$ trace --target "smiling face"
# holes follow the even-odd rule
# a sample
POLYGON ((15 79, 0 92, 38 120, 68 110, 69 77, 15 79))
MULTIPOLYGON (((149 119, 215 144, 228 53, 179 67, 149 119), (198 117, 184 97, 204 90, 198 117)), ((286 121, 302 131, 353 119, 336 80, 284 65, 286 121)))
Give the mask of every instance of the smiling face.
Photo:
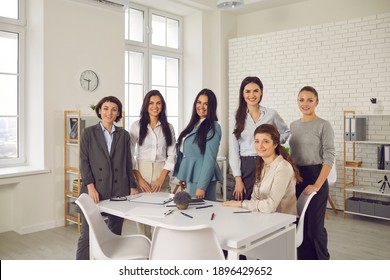
POLYGON ((304 116, 311 116, 315 114, 315 108, 317 107, 318 103, 318 99, 314 93, 310 91, 309 91, 304 90, 299 93, 298 98, 298 106, 300 110, 304 116))
POLYGON ((158 118, 158 117, 162 110, 162 101, 160 97, 156 95, 155 96, 151 96, 149 101, 148 108, 148 112, 150 117, 153 117, 158 118))
POLYGON ((119 113, 118 105, 112 102, 104 102, 99 110, 99 112, 101 116, 102 121, 105 127, 107 128, 106 125, 112 125, 116 119, 118 117, 119 113))
POLYGON ((201 120, 207 117, 208 113, 208 96, 204 95, 199 95, 199 96, 196 103, 196 111, 201 120))
POLYGON ((243 97, 248 106, 257 106, 261 99, 262 93, 262 91, 259 86, 255 83, 248 83, 244 88, 243 93, 243 97))
POLYGON ((257 154, 261 157, 262 157, 265 162, 268 161, 265 159, 273 159, 276 155, 275 149, 277 146, 272 139, 270 134, 266 133, 258 133, 256 134, 255 135, 255 143, 254 143, 257 154))

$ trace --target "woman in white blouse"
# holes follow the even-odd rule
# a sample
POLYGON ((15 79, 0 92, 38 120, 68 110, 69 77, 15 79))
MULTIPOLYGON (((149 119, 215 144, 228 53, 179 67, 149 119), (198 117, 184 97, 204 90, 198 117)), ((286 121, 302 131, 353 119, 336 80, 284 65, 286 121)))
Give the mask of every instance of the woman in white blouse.
POLYGON ((256 171, 255 182, 250 200, 236 201, 235 200, 223 202, 224 206, 240 207, 255 211, 266 213, 278 212, 292 214, 296 215, 296 205, 295 186, 297 181, 301 183, 301 178, 298 170, 290 156, 284 147, 280 145, 280 135, 277 129, 272 124, 263 124, 256 128, 254 135, 255 149, 259 157, 256 163, 256 171))
POLYGON ((140 114, 140 120, 134 122, 131 127, 130 131, 131 145, 131 153, 134 155, 133 164, 134 175, 142 192, 150 192, 169 191, 169 180, 168 175, 174 168, 176 158, 175 135, 173 126, 167 121, 166 110, 166 104, 164 98, 158 90, 151 90, 146 95, 144 99, 140 114))

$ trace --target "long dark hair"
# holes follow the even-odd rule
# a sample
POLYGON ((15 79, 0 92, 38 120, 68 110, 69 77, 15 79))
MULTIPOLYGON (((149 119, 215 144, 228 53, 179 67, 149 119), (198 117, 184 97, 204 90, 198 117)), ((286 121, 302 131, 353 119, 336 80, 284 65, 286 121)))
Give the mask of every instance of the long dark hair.
MULTIPOLYGON (((290 163, 294 171, 295 177, 295 178, 298 184, 302 182, 302 178, 300 175, 299 171, 290 155, 287 151, 280 143, 280 135, 278 131, 273 125, 269 124, 262 124, 255 129, 254 136, 254 138, 256 134, 269 134, 274 144, 278 145, 275 149, 275 153, 278 155, 282 155, 283 158, 290 163)), ((257 157, 256 166, 256 175, 255 179, 256 183, 259 183, 262 179, 261 177, 262 171, 264 167, 264 161, 261 157, 257 157)))
POLYGON ((246 85, 250 83, 254 83, 258 85, 260 88, 261 92, 261 96, 259 102, 260 103, 262 99, 263 95, 263 85, 261 81, 258 77, 254 76, 248 76, 242 81, 239 92, 239 105, 235 115, 236 125, 234 129, 233 133, 238 140, 241 136, 241 134, 245 127, 245 122, 247 114, 247 104, 244 98, 244 89, 246 85))
POLYGON ((115 122, 119 122, 121 120, 122 116, 122 104, 118 98, 114 96, 106 96, 108 97, 103 97, 97 104, 95 110, 95 112, 98 118, 101 119, 101 115, 99 111, 104 103, 107 102, 115 103, 118 107, 118 113, 119 113, 116 119, 115 118, 115 122))
POLYGON ((190 133, 195 127, 199 123, 200 118, 196 111, 196 106, 199 96, 204 95, 208 97, 208 101, 207 114, 206 119, 200 124, 198 132, 195 141, 198 145, 202 154, 204 154, 206 146, 206 142, 214 137, 215 133, 215 127, 214 122, 218 120, 216 113, 217 107, 217 100, 215 95, 213 91, 209 89, 205 88, 200 91, 196 97, 193 106, 192 115, 188 125, 180 134, 178 140, 178 146, 180 146, 184 137, 190 133), (211 137, 207 138, 207 135, 210 130, 212 131, 211 137))
POLYGON ((142 145, 148 133, 148 129, 147 127, 150 122, 150 117, 148 111, 149 103, 152 96, 159 96, 161 100, 162 104, 162 109, 158 116, 158 118, 162 126, 163 135, 164 135, 167 147, 172 145, 172 137, 171 132, 167 118, 166 113, 166 104, 164 99, 161 93, 157 90, 151 90, 145 95, 142 106, 140 112, 140 120, 139 125, 140 123, 139 140, 139 145, 142 145))

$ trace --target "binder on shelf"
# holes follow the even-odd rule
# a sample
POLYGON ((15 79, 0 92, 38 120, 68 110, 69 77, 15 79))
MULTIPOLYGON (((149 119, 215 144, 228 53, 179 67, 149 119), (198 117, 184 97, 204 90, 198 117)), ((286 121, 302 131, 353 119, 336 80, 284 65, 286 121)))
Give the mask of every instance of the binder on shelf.
POLYGON ((390 145, 385 145, 384 148, 384 169, 386 170, 390 170, 390 145))
POLYGON ((377 169, 382 170, 384 169, 384 145, 381 145, 377 147, 377 169))
POLYGON ((350 117, 346 117, 345 120, 345 141, 351 141, 351 119, 350 117))
POLYGON ((351 141, 362 141, 366 140, 366 118, 358 117, 354 118, 351 118, 350 131, 351 137, 351 141))

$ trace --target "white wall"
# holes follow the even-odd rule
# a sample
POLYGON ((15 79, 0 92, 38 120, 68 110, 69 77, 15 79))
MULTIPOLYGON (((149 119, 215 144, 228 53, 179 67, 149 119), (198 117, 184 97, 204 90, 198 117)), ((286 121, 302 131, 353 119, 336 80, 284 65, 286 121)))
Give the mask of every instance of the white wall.
POLYGON ((26 124, 28 136, 36 138, 34 146, 29 146, 28 162, 33 163, 38 158, 44 156, 45 167, 52 172, 48 174, 1 179, 0 186, 0 196, 5 203, 0 203, 0 231, 14 230, 19 233, 26 233, 53 227, 63 225, 63 203, 64 199, 63 188, 63 110, 79 109, 88 114, 92 113, 89 104, 94 104, 104 96, 115 95, 124 101, 124 39, 124 12, 118 9, 107 8, 65 0, 38 0, 36 1, 27 1, 28 17, 26 58, 27 62, 26 97, 27 110, 26 124), (98 89, 92 93, 83 91, 79 83, 80 73, 86 69, 92 69, 99 75, 100 81, 98 89))
MULTIPOLYGON (((232 39, 229 43, 229 74, 230 78, 229 95, 229 112, 233 114, 238 105, 237 99, 240 82, 245 76, 254 75, 259 76, 264 85, 263 106, 276 109, 288 124, 300 117, 300 113, 296 103, 297 94, 302 87, 308 85, 314 86, 319 93, 319 105, 317 111, 319 116, 330 121, 335 132, 336 157, 338 161, 338 179, 336 187, 330 191, 339 209, 343 209, 343 139, 344 133, 343 110, 354 110, 359 114, 370 114, 369 106, 371 97, 376 97, 384 108, 383 113, 390 114, 390 80, 388 76, 390 69, 390 13, 386 13, 340 21, 331 22, 298 28, 232 39)), ((369 120, 368 127, 368 138, 386 141, 390 141, 390 118, 379 118, 369 120)), ((366 166, 376 167, 376 148, 372 146, 358 148, 357 159, 362 159, 366 166)), ((375 187, 381 175, 373 173, 360 174, 359 182, 363 185, 375 187)))

